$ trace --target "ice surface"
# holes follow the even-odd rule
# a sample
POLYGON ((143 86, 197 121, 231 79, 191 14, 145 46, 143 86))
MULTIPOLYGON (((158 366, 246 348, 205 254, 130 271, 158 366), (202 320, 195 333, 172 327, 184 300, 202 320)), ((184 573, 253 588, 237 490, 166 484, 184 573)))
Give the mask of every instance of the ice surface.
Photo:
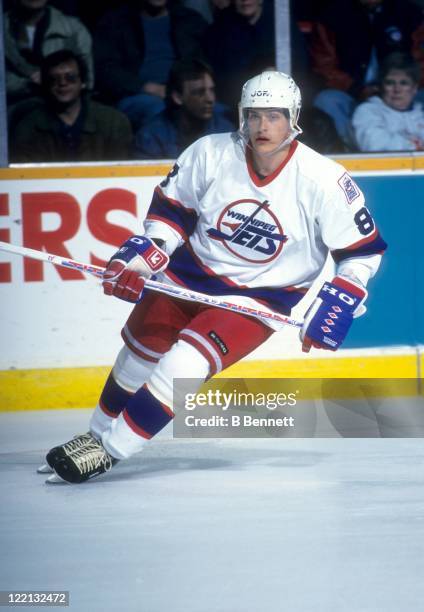
POLYGON ((70 590, 70 610, 81 612, 392 612, 423 609, 424 537, 424 449, 422 439, 283 439, 173 440, 170 429, 151 442, 143 453, 115 467, 112 472, 83 485, 44 485, 46 476, 35 473, 48 448, 88 429, 89 410, 0 413, 0 484, 3 498, 0 507, 0 590, 70 590))

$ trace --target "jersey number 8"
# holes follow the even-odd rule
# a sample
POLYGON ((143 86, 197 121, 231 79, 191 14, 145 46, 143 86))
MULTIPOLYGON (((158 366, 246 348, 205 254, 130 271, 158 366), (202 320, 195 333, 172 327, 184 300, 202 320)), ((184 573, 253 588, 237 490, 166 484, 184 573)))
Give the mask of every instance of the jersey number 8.
POLYGON ((375 226, 374 221, 370 213, 366 207, 363 207, 359 210, 358 210, 354 217, 355 222, 359 230, 362 235, 368 235, 374 230, 375 226))

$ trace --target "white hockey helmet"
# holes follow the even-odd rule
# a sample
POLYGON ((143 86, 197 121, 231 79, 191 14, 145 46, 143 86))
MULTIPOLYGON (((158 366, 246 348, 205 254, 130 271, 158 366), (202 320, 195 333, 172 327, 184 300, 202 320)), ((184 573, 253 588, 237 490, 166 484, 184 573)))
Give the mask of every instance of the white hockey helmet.
POLYGON ((240 131, 244 140, 248 136, 246 122, 246 110, 256 108, 266 108, 287 109, 289 115, 289 119, 291 131, 290 141, 303 132, 298 124, 298 120, 301 107, 301 94, 299 89, 294 80, 288 75, 284 73, 276 71, 265 71, 247 81, 242 88, 241 99, 239 106, 240 131))

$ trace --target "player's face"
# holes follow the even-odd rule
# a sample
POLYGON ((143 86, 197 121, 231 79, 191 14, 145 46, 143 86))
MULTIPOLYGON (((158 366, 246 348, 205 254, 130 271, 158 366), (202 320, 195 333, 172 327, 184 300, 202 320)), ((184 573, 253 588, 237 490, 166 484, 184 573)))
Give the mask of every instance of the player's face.
POLYGON ((417 92, 417 85, 409 75, 402 70, 390 70, 384 79, 382 85, 382 99, 387 105, 396 110, 403 111, 409 108, 417 92))
POLYGON ((80 97, 83 85, 76 60, 69 60, 71 61, 64 62, 52 68, 49 72, 49 91, 54 100, 62 104, 70 104, 75 101, 80 97))
POLYGON ((195 118, 201 120, 208 120, 212 117, 215 100, 215 88, 213 79, 209 74, 205 73, 202 77, 198 79, 185 81, 183 85, 183 91, 181 97, 181 102, 186 112, 195 118))
POLYGON ((259 154, 268 154, 276 150, 288 137, 291 131, 289 121, 281 109, 248 109, 247 122, 250 142, 255 152, 259 154))

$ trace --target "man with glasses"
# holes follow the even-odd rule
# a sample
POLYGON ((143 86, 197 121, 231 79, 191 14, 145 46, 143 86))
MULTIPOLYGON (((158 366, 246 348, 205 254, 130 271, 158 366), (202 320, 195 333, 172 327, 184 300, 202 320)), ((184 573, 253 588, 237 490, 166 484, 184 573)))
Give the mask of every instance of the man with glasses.
POLYGON ((52 53, 44 59, 41 68, 41 86, 43 94, 43 103, 38 106, 19 122, 10 138, 11 160, 18 163, 84 161, 102 161, 129 158, 131 148, 132 134, 130 124, 126 116, 114 109, 93 101, 85 94, 86 86, 86 67, 82 59, 71 51, 63 50, 52 53))

